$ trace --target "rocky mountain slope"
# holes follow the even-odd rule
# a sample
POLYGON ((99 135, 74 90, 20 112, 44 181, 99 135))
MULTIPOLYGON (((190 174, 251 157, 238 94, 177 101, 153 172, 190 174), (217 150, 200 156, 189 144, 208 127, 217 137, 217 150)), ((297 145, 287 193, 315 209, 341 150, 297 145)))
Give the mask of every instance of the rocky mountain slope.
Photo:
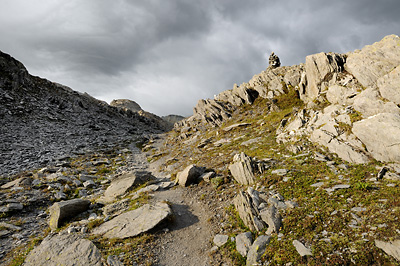
POLYGON ((151 133, 158 133, 165 130, 165 125, 156 120, 142 116, 129 110, 123 110, 113 107, 86 94, 79 93, 67 87, 35 76, 31 76, 22 64, 7 54, 0 52, 0 120, 2 125, 0 131, 0 174, 5 176, 53 162, 60 158, 95 150, 98 147, 112 146, 119 142, 130 141, 134 138, 141 138, 151 133))
MULTIPOLYGON (((268 68, 245 83, 222 92, 213 99, 200 100, 194 110, 193 116, 176 123, 173 130, 167 134, 151 135, 140 151, 133 141, 122 139, 96 152, 61 158, 56 164, 11 176, 0 189, 0 262, 6 265, 82 264, 89 265, 400 265, 400 183, 399 140, 400 132, 397 93, 400 88, 399 75, 400 37, 391 35, 374 44, 346 54, 322 53, 308 56, 303 64, 296 66, 281 66, 278 56, 271 54, 268 68)), ((127 111, 110 108, 123 114, 127 111)))

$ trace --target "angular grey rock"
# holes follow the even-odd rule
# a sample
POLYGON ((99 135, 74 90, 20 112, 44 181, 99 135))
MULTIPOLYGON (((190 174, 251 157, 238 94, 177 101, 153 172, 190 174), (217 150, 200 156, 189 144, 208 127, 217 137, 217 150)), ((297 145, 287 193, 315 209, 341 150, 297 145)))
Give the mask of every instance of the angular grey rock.
POLYGON ((310 55, 306 57, 306 61, 305 66, 308 85, 305 92, 305 96, 306 97, 302 98, 308 102, 314 100, 318 96, 321 91, 327 90, 328 84, 325 84, 333 77, 332 73, 337 73, 342 71, 344 64, 346 60, 344 55, 333 53, 317 53, 319 54, 310 55))
POLYGON ((0 222, 0 227, 6 228, 10 230, 19 231, 22 229, 21 227, 11 224, 4 222, 0 222))
POLYGON ((71 218, 89 209, 90 204, 90 200, 77 199, 73 199, 71 200, 54 203, 49 209, 50 216, 49 225, 52 230, 56 229, 60 226, 62 222, 69 218, 71 218))
POLYGON ((200 177, 204 172, 205 169, 203 167, 199 167, 194 165, 189 165, 182 171, 177 174, 177 178, 176 178, 179 185, 184 186, 184 187, 194 183, 198 182, 200 177))
POLYGON ((390 241, 386 242, 378 240, 375 240, 375 245, 389 255, 392 256, 399 261, 400 261, 400 240, 390 241))
POLYGON ((244 232, 246 233, 242 233, 236 236, 236 250, 244 257, 246 257, 249 250, 252 244, 253 240, 252 233, 250 232, 244 232))
POLYGON ((265 235, 260 235, 254 242, 250 248, 248 252, 246 263, 246 266, 260 265, 259 264, 259 260, 266 250, 266 248, 269 243, 271 239, 271 236, 265 235))
POLYGON ((95 245, 91 241, 81 238, 75 234, 67 234, 63 235, 55 235, 46 237, 39 246, 35 247, 28 255, 25 260, 24 266, 52 265, 75 266, 75 265, 96 266, 103 266, 101 254, 95 245))
POLYGON ((288 172, 288 170, 286 169, 278 169, 274 170, 270 173, 273 174, 274 174, 282 176, 287 174, 288 172))
POLYGON ((388 73, 400 64, 400 49, 398 48, 400 43, 400 38, 395 35, 390 35, 383 38, 382 40, 371 45, 366 46, 360 50, 349 54, 344 68, 355 77, 365 88, 376 84, 377 79, 387 74, 388 73))
POLYGON ((260 216, 261 218, 268 226, 267 234, 278 233, 280 228, 282 225, 282 218, 277 209, 273 205, 268 208, 264 209, 260 211, 260 216))
POLYGON ((94 188, 96 186, 94 181, 92 180, 87 180, 89 181, 85 181, 83 184, 84 187, 87 188, 94 188))
POLYGON ((210 181, 214 176, 215 178, 216 173, 214 172, 209 172, 202 174, 200 177, 200 179, 204 180, 206 182, 210 182, 210 181))
POLYGON ((237 123, 239 124, 234 124, 227 127, 223 128, 223 130, 228 132, 229 131, 237 128, 246 127, 252 124, 248 123, 237 123))
POLYGON ((377 80, 377 84, 380 92, 382 96, 383 97, 392 102, 393 102, 398 105, 400 104, 400 66, 397 66, 397 67, 386 75, 382 77, 377 80))
POLYGON ((248 194, 242 191, 234 198, 234 203, 235 207, 244 223, 251 231, 256 231, 254 230, 260 231, 265 228, 265 224, 257 217, 257 212, 253 205, 252 201, 248 194))
POLYGON ((301 242, 297 240, 293 240, 293 244, 296 249, 296 250, 300 255, 300 256, 304 257, 302 256, 312 256, 312 251, 311 249, 304 246, 301 242))
POLYGON ((160 202, 153 205, 146 204, 139 208, 122 214, 102 224, 98 227, 93 230, 92 235, 102 235, 107 238, 114 238, 123 239, 136 236, 140 234, 148 231, 152 229, 167 219, 172 215, 172 211, 168 204, 163 202, 160 202))
MULTIPOLYGON (((124 266, 124 264, 119 260, 117 256, 113 255, 111 255, 107 257, 107 262, 109 266, 124 266)), ((136 263, 133 264, 136 265, 136 263)))
POLYGON ((382 99, 378 89, 374 88, 367 88, 355 97, 354 98, 353 106, 356 111, 361 112, 362 116, 366 118, 380 113, 387 113, 400 114, 400 108, 396 107, 398 106, 392 102, 384 102, 382 99))
POLYGON ((155 179, 150 172, 144 171, 134 171, 136 172, 131 172, 123 174, 116 179, 112 181, 110 185, 104 193, 104 196, 99 199, 99 202, 109 203, 124 195, 131 190, 136 186, 140 185, 148 181, 155 179))
POLYGON ((22 177, 15 180, 9 182, 1 186, 2 189, 8 189, 14 186, 28 186, 32 183, 32 179, 27 177, 22 177))
POLYGON ((10 212, 15 211, 19 211, 23 209, 23 204, 19 203, 10 203, 8 204, 7 205, 8 211, 10 212))
POLYGON ((339 85, 332 85, 334 86, 330 86, 327 92, 326 96, 328 101, 332 104, 346 105, 347 106, 352 104, 354 100, 353 97, 358 93, 355 89, 349 88, 344 87, 339 85))
POLYGON ((377 160, 387 162, 400 162, 400 155, 399 151, 400 145, 400 115, 387 113, 382 113, 360 121, 353 124, 353 132, 365 145, 371 155, 377 160))
POLYGON ((227 235, 226 235, 219 234, 215 235, 213 239, 213 243, 217 246, 220 247, 226 243, 227 243, 227 242, 229 238, 229 236, 227 235))
POLYGON ((245 185, 249 185, 254 183, 255 182, 255 178, 253 172, 252 159, 242 152, 243 153, 237 154, 233 157, 233 162, 229 167, 229 169, 232 175, 236 181, 240 184, 245 185))

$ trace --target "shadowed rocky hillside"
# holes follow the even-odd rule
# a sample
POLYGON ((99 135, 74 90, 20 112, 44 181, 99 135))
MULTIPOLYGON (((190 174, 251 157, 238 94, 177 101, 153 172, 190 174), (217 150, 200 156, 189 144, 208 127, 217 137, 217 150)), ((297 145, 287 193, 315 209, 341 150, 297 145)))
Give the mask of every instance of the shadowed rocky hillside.
POLYGON ((79 93, 65 86, 35 76, 31 76, 22 64, 7 54, 0 52, 0 120, 2 125, 0 131, 0 176, 14 174, 20 171, 42 166, 68 156, 90 152, 100 147, 111 147, 115 144, 146 136, 151 133, 159 133, 165 130, 165 125, 154 119, 142 116, 136 112, 125 110, 110 106, 106 103, 98 100, 85 93, 79 93))

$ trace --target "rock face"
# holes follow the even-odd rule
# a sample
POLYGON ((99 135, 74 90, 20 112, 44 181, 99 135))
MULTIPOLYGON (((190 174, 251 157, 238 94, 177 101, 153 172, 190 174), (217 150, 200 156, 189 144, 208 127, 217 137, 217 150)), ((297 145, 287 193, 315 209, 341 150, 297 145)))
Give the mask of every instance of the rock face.
POLYGON ((251 158, 242 152, 242 153, 234 155, 233 162, 229 167, 229 169, 232 175, 236 181, 240 184, 247 185, 252 184, 255 182, 255 178, 253 173, 253 169, 252 162, 251 158))
POLYGON ((360 83, 365 87, 376 86, 376 81, 381 77, 387 74, 400 64, 400 51, 399 47, 400 43, 400 38, 395 35, 385 36, 381 41, 365 47, 360 51, 353 52, 348 56, 345 68, 348 72, 355 76, 360 83))
POLYGON ((386 75, 382 77, 377 80, 377 84, 379 89, 380 94, 386 99, 389 100, 398 105, 400 104, 400 66, 397 66, 397 67, 386 75))
POLYGON ((367 148, 377 160, 388 162, 392 161, 396 162, 400 162, 400 152, 399 154, 400 146, 400 115, 388 113, 381 113, 366 119, 355 123, 352 130, 355 135, 365 144, 367 148))
POLYGON ((40 167, 52 162, 56 163, 58 158, 72 156, 77 153, 81 154, 102 147, 112 147, 119 143, 137 138, 141 138, 143 134, 158 133, 163 131, 157 123, 131 111, 126 111, 110 106, 106 103, 98 100, 85 93, 79 93, 67 87, 35 76, 31 76, 22 64, 7 54, 0 52, 0 106, 0 118, 2 124, 0 138, 0 153, 3 157, 0 161, 0 175, 11 175, 23 170, 40 167))
POLYGON ((308 108, 302 110, 295 116, 289 119, 282 127, 277 129, 277 142, 295 141, 299 138, 304 137, 315 143, 327 148, 330 152, 335 153, 343 160, 353 163, 367 163, 372 158, 386 162, 390 161, 399 162, 398 149, 400 130, 399 123, 400 109, 398 105, 400 101, 398 94, 399 88, 400 72, 399 68, 400 40, 399 36, 391 35, 372 45, 365 47, 361 50, 345 55, 330 55, 322 53, 307 57, 306 62, 307 85, 301 97, 307 103, 308 108), (328 105, 322 110, 313 109, 313 99, 322 102, 328 100, 328 105))
POLYGON ((120 176, 116 179, 112 181, 110 185, 106 190, 103 197, 98 201, 109 203, 113 201, 119 197, 122 196, 128 192, 134 187, 144 183, 155 178, 150 172, 144 171, 137 171, 135 172, 131 172, 125 173, 120 176))
POLYGON ((167 203, 160 202, 154 205, 147 204, 137 209, 124 213, 101 225, 93 230, 92 234, 97 235, 102 235, 107 238, 114 238, 123 239, 136 236, 140 234, 148 231, 152 229, 167 219, 172 214, 172 210, 167 203))
POLYGON ((39 246, 35 247, 28 255, 25 261, 24 265, 28 266, 47 265, 59 265, 72 266, 76 265, 99 266, 103 266, 102 259, 100 252, 92 242, 86 239, 82 239, 76 235, 67 234, 69 235, 58 235, 46 237, 39 246))
POLYGON ((53 230, 57 229, 61 224, 64 221, 69 218, 71 218, 89 209, 90 201, 88 200, 78 199, 74 199, 72 200, 65 201, 54 203, 49 209, 50 216, 49 225, 52 230, 53 230))
POLYGON ((346 60, 345 56, 343 55, 332 53, 320 53, 312 55, 306 57, 306 61, 305 65, 306 69, 307 83, 308 83, 306 93, 303 99, 307 101, 311 101, 315 99, 321 91, 326 91, 328 82, 334 77, 334 73, 338 73, 342 71, 346 60))

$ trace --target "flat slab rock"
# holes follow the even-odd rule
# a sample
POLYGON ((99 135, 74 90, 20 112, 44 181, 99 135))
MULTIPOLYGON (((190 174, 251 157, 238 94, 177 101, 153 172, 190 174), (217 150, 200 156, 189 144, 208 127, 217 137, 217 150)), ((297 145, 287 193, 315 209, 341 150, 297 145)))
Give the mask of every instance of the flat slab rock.
POLYGON ((39 246, 36 247, 30 252, 25 260, 25 266, 52 265, 75 266, 75 265, 96 266, 103 266, 102 259, 100 252, 92 242, 77 235, 71 234, 64 235, 55 235, 46 237, 39 246))
POLYGON ((105 195, 98 200, 101 202, 108 203, 112 202, 121 196, 128 192, 134 187, 142 184, 146 182, 154 179, 150 172, 142 171, 137 171, 135 172, 129 172, 124 174, 120 176, 116 179, 112 181, 110 185, 103 194, 105 195))
POLYGON ((92 235, 102 235, 107 238, 114 238, 123 239, 136 236, 140 234, 148 231, 152 229, 167 219, 173 213, 168 203, 160 202, 154 205, 147 204, 137 209, 124 213, 101 225, 93 230, 92 235))

